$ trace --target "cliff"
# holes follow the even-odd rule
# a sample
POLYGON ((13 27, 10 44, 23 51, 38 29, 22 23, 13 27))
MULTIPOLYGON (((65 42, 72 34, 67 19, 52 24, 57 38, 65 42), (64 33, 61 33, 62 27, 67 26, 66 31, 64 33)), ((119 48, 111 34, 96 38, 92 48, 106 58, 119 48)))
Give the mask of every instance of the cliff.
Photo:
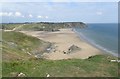
POLYGON ((69 22, 64 24, 68 25, 70 27, 77 27, 84 28, 88 26, 84 23, 82 22, 81 22, 69 22))

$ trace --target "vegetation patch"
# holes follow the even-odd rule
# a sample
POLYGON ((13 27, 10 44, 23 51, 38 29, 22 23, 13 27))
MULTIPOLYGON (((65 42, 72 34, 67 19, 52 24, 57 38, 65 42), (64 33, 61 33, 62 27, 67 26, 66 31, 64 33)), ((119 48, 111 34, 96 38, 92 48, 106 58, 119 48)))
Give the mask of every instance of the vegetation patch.
POLYGON ((48 46, 49 48, 50 43, 46 42, 43 41, 37 38, 30 36, 28 36, 22 33, 18 32, 11 31, 9 32, 4 32, 3 30, 2 35, 3 33, 2 38, 3 38, 2 43, 2 47, 3 51, 2 52, 3 57, 3 61, 18 60, 23 59, 27 59, 31 57, 34 57, 35 55, 44 53, 44 51, 45 51, 48 46))
POLYGON ((26 74, 27 77, 46 77, 47 73, 48 74, 52 77, 68 77, 66 76, 73 77, 114 77, 116 76, 117 78, 118 74, 117 72, 118 70, 118 63, 113 63, 109 61, 110 60, 106 58, 109 56, 98 55, 96 56, 95 56, 91 58, 83 60, 81 59, 75 59, 59 60, 48 60, 42 59, 34 60, 32 59, 31 61, 25 60, 14 61, 8 62, 3 62, 3 76, 5 77, 14 76, 16 76, 10 73, 18 73, 22 72, 22 73, 26 74), (105 61, 102 60, 104 59, 105 61), (96 61, 93 61, 94 60, 96 61))

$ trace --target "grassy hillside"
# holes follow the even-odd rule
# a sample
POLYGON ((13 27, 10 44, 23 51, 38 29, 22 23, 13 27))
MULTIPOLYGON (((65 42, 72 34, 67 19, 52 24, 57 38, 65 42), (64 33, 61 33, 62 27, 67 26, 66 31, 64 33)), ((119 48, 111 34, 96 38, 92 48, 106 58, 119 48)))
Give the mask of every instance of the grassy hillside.
POLYGON ((27 58, 34 56, 38 54, 42 54, 45 50, 50 44, 50 43, 45 42, 34 37, 28 36, 22 33, 18 32, 12 32, 14 31, 10 32, 4 32, 3 30, 2 35, 3 42, 2 40, 2 45, 3 51, 2 49, 3 61, 18 60, 25 59, 29 59, 27 58))
POLYGON ((8 30, 14 30, 12 29, 19 30, 28 30, 41 31, 48 31, 57 30, 61 28, 65 28, 67 26, 63 27, 63 24, 53 24, 39 23, 35 23, 29 24, 31 23, 27 24, 4 24, 2 25, 3 29, 8 30))
POLYGON ((41 31, 57 31, 61 28, 65 28, 76 27, 82 27, 80 28, 85 27, 87 26, 83 23, 81 22, 72 22, 58 23, 51 23, 45 22, 41 22, 39 23, 25 23, 17 24, 19 23, 13 24, 2 24, 2 29, 9 30, 14 30, 12 29, 17 30, 28 30, 41 31))
POLYGON ((113 77, 118 76, 118 64, 116 63, 112 63, 111 64, 110 59, 114 59, 113 58, 109 58, 108 60, 108 56, 98 55, 99 56, 95 56, 89 59, 84 60, 78 59, 59 60, 54 61, 50 60, 40 60, 22 61, 23 60, 8 62, 3 62, 3 75, 4 77, 9 76, 7 77, 12 76, 17 76, 15 75, 21 72, 23 73, 28 77, 46 77, 47 74, 50 74, 51 77, 68 77, 66 76, 73 77, 113 77))
POLYGON ((3 26, 1 27, 0 28, 7 30, 11 30, 14 29, 14 28, 19 26, 23 24, 0 24, 0 26, 3 26))

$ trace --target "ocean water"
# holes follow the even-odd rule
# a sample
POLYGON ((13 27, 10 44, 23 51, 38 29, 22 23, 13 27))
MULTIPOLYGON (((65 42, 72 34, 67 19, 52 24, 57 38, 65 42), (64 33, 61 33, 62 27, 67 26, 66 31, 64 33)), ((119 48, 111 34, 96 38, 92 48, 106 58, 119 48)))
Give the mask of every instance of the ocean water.
POLYGON ((106 23, 102 24, 97 24, 97 23, 95 24, 87 24, 88 27, 83 29, 77 28, 75 28, 75 31, 82 39, 96 47, 104 51, 106 51, 106 52, 111 54, 115 56, 118 56, 118 24, 112 23, 106 24, 108 23, 104 24, 106 23))

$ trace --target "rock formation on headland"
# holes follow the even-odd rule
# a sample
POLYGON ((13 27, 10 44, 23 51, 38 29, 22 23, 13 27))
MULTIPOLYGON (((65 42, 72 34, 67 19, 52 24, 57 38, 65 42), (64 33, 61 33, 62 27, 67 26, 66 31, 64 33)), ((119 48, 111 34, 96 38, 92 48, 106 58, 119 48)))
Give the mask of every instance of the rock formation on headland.
POLYGON ((81 22, 69 22, 65 23, 65 24, 71 27, 77 27, 84 28, 88 26, 84 23, 82 22, 81 22))

